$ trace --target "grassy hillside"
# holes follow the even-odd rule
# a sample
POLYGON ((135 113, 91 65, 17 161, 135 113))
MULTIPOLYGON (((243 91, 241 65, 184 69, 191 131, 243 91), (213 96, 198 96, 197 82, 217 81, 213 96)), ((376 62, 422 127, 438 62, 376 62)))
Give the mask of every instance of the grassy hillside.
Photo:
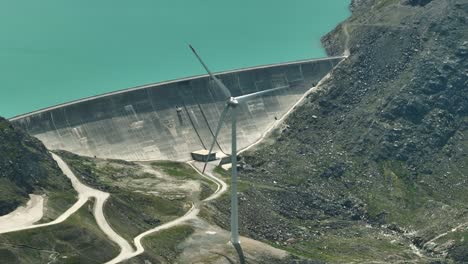
POLYGON ((81 181, 89 186, 111 193, 110 197, 104 208, 104 212, 111 226, 120 234, 129 241, 139 234, 185 214, 191 206, 192 202, 197 202, 202 194, 207 192, 212 193, 215 187, 202 178, 187 164, 175 162, 154 162, 145 164, 115 160, 97 159, 79 156, 62 150, 59 155, 63 158, 81 181), (202 191, 205 184, 209 191, 202 191))

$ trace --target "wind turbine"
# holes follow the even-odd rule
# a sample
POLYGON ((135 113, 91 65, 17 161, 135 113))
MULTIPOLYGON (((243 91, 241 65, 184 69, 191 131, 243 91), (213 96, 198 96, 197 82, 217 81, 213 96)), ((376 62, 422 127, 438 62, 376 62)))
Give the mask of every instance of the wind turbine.
POLYGON ((245 263, 243 252, 240 243, 238 229, 238 208, 237 185, 237 178, 238 174, 237 169, 237 139, 236 135, 237 117, 237 109, 238 105, 247 101, 265 94, 284 89, 290 86, 285 86, 234 97, 231 94, 228 88, 224 85, 222 81, 217 78, 211 72, 193 47, 189 45, 191 50, 225 96, 226 103, 219 120, 214 137, 204 164, 203 173, 204 173, 210 156, 217 141, 217 138, 224 122, 227 112, 231 110, 232 133, 231 161, 232 164, 231 169, 232 176, 231 181, 231 242, 238 253, 241 264, 245 263))

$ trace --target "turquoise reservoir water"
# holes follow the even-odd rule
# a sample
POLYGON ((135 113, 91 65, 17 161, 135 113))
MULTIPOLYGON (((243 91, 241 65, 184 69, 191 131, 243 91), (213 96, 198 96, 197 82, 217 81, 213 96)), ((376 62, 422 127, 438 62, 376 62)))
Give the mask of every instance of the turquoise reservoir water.
POLYGON ((257 65, 326 56, 319 39, 349 16, 348 6, 351 0, 292 0, 286 1, 272 0, 66 0, 0 0, 0 116, 9 117, 72 100, 134 86, 205 73, 187 47, 187 43, 193 44, 214 72, 257 65))

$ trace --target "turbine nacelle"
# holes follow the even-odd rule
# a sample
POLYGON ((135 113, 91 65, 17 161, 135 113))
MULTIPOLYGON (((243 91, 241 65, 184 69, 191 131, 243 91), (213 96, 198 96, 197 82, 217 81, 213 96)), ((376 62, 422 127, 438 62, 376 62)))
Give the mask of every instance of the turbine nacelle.
POLYGON ((234 97, 230 97, 227 101, 227 106, 232 107, 237 107, 239 105, 239 101, 234 97))

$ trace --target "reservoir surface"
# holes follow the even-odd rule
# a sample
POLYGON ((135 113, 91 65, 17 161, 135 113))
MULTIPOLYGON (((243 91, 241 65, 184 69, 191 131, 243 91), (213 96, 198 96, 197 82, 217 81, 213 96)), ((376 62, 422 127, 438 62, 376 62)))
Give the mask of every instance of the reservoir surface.
POLYGON ((321 37, 350 15, 348 7, 351 0, 332 0, 322 1, 300 0, 281 1, 277 0, 123 0, 21 0, 1 0, 0 8, 0 116, 10 117, 64 102, 140 85, 206 73, 186 46, 189 42, 196 48, 213 71, 221 71, 246 67, 326 56, 320 42, 321 37))

